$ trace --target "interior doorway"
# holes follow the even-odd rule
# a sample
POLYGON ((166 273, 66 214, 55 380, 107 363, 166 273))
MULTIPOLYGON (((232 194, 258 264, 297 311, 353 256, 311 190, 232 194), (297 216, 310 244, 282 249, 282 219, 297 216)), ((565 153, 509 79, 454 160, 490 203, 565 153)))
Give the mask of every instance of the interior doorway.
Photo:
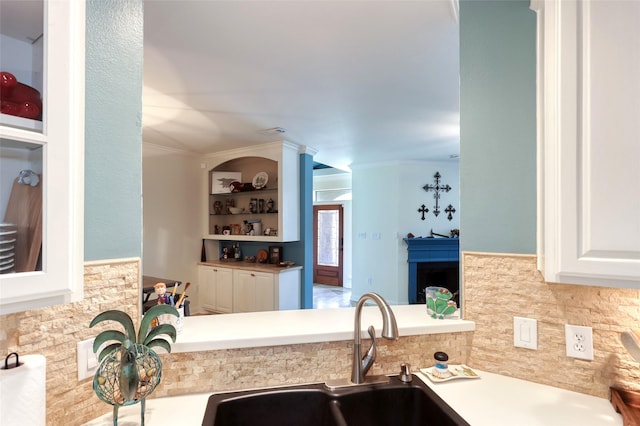
POLYGON ((314 246, 314 255, 313 278, 314 283, 338 286, 343 286, 343 246, 344 242, 343 235, 343 206, 339 204, 332 204, 330 205, 317 205, 313 207, 314 217, 314 246))

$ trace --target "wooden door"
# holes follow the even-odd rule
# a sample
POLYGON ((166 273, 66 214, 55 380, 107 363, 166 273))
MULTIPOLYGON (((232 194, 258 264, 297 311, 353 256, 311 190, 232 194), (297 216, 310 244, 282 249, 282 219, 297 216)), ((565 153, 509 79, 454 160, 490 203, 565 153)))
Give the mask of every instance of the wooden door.
POLYGON ((314 283, 342 286, 343 282, 343 206, 337 205, 320 205, 314 206, 314 267, 313 271, 314 283))

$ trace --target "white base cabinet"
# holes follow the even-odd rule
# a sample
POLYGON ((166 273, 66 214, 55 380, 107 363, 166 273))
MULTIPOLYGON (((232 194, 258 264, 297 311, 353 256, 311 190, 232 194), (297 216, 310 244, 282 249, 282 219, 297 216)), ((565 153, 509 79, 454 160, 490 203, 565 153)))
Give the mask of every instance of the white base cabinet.
POLYGON ((223 313, 253 312, 279 310, 292 310, 300 308, 300 298, 301 268, 288 268, 262 267, 259 271, 254 268, 233 267, 229 268, 210 265, 199 265, 199 297, 202 308, 209 312, 223 313))
POLYGON ((199 293, 202 307, 208 311, 220 313, 231 313, 233 310, 233 269, 214 267, 200 266, 200 289, 199 293))
POLYGON ((234 295, 233 312, 245 312, 268 311, 275 310, 274 297, 274 274, 270 273, 259 272, 240 270, 234 270, 234 284, 233 291, 234 295))

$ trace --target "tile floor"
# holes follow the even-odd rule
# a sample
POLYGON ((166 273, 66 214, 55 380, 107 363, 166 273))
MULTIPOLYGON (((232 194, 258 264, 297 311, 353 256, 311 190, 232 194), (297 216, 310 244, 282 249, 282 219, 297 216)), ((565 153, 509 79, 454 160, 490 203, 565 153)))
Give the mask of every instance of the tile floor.
POLYGON ((350 301, 351 295, 351 289, 338 286, 334 286, 319 284, 313 284, 313 308, 327 308, 348 307, 352 306, 350 301))

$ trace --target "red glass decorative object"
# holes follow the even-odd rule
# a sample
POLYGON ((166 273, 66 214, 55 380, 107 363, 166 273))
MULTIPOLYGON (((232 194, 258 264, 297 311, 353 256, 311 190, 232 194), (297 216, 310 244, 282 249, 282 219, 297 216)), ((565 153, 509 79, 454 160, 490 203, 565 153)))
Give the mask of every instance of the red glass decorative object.
POLYGON ((4 71, 0 73, 0 113, 42 121, 42 103, 39 91, 29 86, 19 82, 13 74, 4 71))

